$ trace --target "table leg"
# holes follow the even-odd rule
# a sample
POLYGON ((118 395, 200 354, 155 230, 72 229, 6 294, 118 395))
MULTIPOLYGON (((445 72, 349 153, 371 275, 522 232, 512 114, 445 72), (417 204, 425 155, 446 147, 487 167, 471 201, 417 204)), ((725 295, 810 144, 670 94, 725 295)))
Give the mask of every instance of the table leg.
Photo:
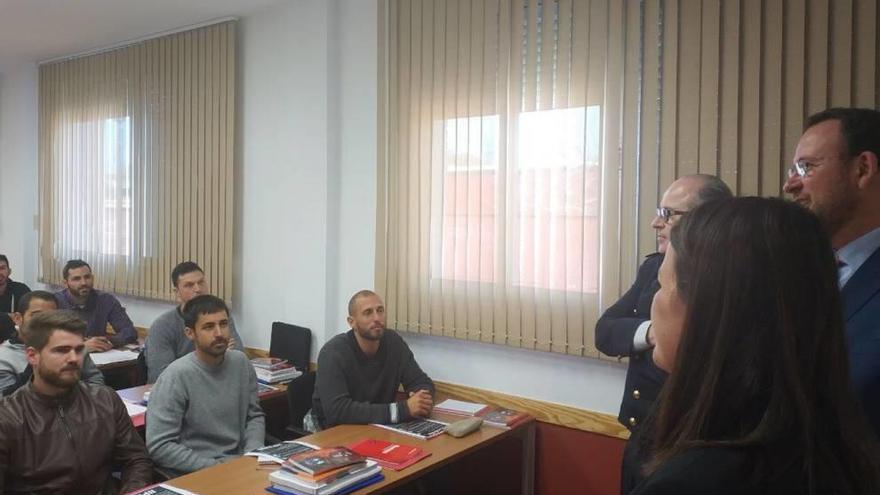
POLYGON ((521 486, 523 495, 534 495, 535 473, 535 447, 536 421, 531 421, 519 430, 522 442, 522 475, 521 486))

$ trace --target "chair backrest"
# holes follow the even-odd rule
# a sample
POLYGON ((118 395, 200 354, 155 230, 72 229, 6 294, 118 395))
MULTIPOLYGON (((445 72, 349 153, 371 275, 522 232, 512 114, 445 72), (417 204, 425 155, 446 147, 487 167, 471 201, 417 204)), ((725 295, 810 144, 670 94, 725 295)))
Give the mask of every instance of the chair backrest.
POLYGON ((287 392, 289 410, 290 426, 297 430, 303 430, 303 418, 311 408, 316 376, 316 372, 312 371, 306 371, 300 376, 288 383, 287 392))
POLYGON ((281 322, 273 322, 271 335, 269 356, 285 359, 292 364, 298 369, 304 372, 309 369, 311 342, 311 331, 307 328, 281 322))

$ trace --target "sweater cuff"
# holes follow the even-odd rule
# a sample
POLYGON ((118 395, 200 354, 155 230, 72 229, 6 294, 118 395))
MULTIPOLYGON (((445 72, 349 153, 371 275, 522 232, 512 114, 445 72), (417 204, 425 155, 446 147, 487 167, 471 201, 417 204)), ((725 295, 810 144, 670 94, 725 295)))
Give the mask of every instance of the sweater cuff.
POLYGON ((651 347, 647 340, 647 334, 651 324, 651 320, 646 320, 639 325, 633 337, 633 352, 643 352, 651 347))
POLYGON ((392 423, 399 423, 407 421, 411 419, 406 401, 402 400, 391 404, 392 412, 392 423))

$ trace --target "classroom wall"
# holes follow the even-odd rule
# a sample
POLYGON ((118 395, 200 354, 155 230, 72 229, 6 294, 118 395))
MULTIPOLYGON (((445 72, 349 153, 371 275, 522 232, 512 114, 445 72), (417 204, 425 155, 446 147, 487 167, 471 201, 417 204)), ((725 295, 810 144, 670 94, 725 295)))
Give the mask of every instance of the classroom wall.
MULTIPOLYGON (((358 289, 372 287, 375 251, 377 151, 377 0, 334 0, 326 2, 285 2, 241 19, 239 45, 238 125, 238 169, 236 173, 235 292, 232 311, 247 346, 268 348, 270 323, 278 319, 310 327, 314 332, 314 354, 326 340, 345 328, 345 308, 349 296, 358 289)), ((406 336, 421 365, 433 378, 616 415, 622 392, 626 367, 617 363, 427 336, 406 336)), ((37 191, 36 140, 36 68, 27 65, 2 73, 0 84, 0 247, 13 257, 14 273, 29 284, 36 281, 36 236, 33 228, 37 191)), ((127 298, 122 300, 136 324, 144 327, 173 304, 127 298)))

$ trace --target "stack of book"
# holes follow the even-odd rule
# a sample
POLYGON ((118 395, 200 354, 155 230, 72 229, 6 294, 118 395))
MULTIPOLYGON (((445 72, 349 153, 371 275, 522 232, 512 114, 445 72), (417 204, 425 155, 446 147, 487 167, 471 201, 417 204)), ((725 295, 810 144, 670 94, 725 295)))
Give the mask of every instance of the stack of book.
POLYGON ((284 359, 267 357, 265 358, 254 358, 251 361, 256 373, 258 381, 265 383, 276 383, 289 381, 301 375, 301 372, 294 367, 284 359))
POLYGON ((334 447, 305 452, 290 456, 282 465, 282 469, 270 473, 269 480, 273 485, 266 490, 281 495, 341 495, 383 480, 382 468, 379 464, 344 447, 334 447))
POLYGON ((530 418, 529 414, 511 409, 496 407, 492 407, 482 404, 468 402, 451 399, 448 399, 435 406, 434 410, 441 413, 463 416, 474 416, 481 417, 486 425, 507 429, 514 427, 530 418))

